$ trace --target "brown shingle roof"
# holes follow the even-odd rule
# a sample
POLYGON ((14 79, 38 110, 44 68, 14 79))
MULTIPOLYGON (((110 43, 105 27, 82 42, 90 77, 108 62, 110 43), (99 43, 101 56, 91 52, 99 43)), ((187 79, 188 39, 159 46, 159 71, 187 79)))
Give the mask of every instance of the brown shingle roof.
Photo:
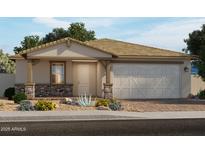
POLYGON ((55 41, 50 42, 34 47, 27 49, 22 51, 21 54, 18 54, 10 56, 10 59, 14 59, 12 60, 18 59, 22 59, 23 57, 23 55, 25 55, 29 53, 30 53, 46 48, 50 47, 63 43, 69 43, 69 41, 73 41, 74 42, 88 47, 93 48, 97 50, 101 50, 99 51, 107 53, 110 54, 112 54, 114 56, 118 56, 116 55, 111 53, 99 48, 97 48, 86 43, 69 37, 65 37, 67 38, 63 38, 55 41))
POLYGON ((51 42, 40 45, 26 50, 22 51, 22 54, 25 54, 37 51, 41 49, 50 47, 56 45, 63 43, 69 42, 68 43, 70 42, 68 41, 72 41, 74 42, 82 45, 85 46, 99 50, 106 53, 111 54, 115 56, 116 56, 113 52, 113 54, 110 52, 106 52, 108 51, 98 48, 97 48, 94 46, 93 46, 81 41, 68 37, 67 37, 65 38, 64 38, 51 42))
POLYGON ((114 56, 134 56, 154 57, 189 57, 189 55, 182 53, 174 51, 163 49, 152 47, 136 44, 121 41, 109 39, 101 39, 84 42, 83 42, 70 38, 67 37, 59 40, 48 43, 35 47, 25 50, 22 53, 24 54, 18 55, 10 56, 10 59, 19 59, 23 58, 22 55, 32 52, 34 52, 44 48, 47 48, 58 44, 67 42, 68 41, 72 41, 88 47, 90 47, 99 50, 103 52, 112 54, 114 56))
POLYGON ((168 50, 152 47, 136 44, 125 42, 120 41, 116 40, 108 39, 97 39, 99 40, 87 41, 86 43, 94 47, 101 49, 119 56, 139 56, 162 57, 185 57, 189 55, 182 53, 174 51, 168 50))

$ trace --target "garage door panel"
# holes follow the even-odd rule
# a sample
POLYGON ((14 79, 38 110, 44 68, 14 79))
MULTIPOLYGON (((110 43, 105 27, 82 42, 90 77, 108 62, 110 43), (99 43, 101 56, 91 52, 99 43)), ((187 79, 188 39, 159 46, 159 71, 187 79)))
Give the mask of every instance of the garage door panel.
POLYGON ((114 91, 115 91, 114 97, 120 98, 120 88, 116 88, 116 86, 114 91))
POLYGON ((168 89, 164 89, 164 98, 179 98, 179 89, 171 88, 166 88, 168 89))
POLYGON ((163 98, 163 89, 157 89, 159 90, 154 89, 150 88, 152 89, 143 88, 141 89, 132 89, 130 97, 130 99, 134 99, 136 98, 141 99, 148 98, 152 99, 150 98, 163 98))
POLYGON ((117 66, 116 64, 114 72, 115 70, 114 74, 115 72, 115 74, 120 76, 124 75, 128 75, 130 73, 130 69, 126 67, 128 66, 126 65, 119 65, 117 66), (125 71, 120 71, 123 70, 125 71))
POLYGON ((171 76, 173 77, 168 77, 164 79, 164 82, 165 88, 177 88, 179 84, 179 80, 176 79, 178 78, 171 76))
POLYGON ((148 77, 146 77, 144 78, 136 76, 134 79, 134 76, 130 82, 131 86, 131 88, 152 88, 150 87, 155 88, 165 88, 167 83, 166 84, 164 78, 161 78, 157 77, 159 78, 153 77, 154 78, 148 77))
POLYGON ((115 79, 114 82, 115 87, 118 88, 122 87, 125 88, 129 88, 130 86, 130 82, 129 78, 124 78, 126 77, 119 78, 119 77, 115 79))
POLYGON ((179 78, 180 80, 180 69, 179 64, 168 64, 164 65, 158 64, 113 64, 113 77, 114 75, 113 82, 113 92, 115 97, 122 98, 130 98, 135 99, 142 98, 179 98, 180 96, 180 89, 179 87, 180 83, 179 78))
POLYGON ((116 94, 115 97, 119 98, 123 97, 121 98, 129 99, 130 97, 130 89, 129 88, 125 88, 121 89, 122 88, 116 88, 115 91, 116 94))
POLYGON ((131 86, 130 88, 144 88, 145 86, 145 89, 148 85, 148 84, 144 78, 140 77, 138 78, 134 78, 130 79, 131 81, 130 80, 131 86))
POLYGON ((163 90, 161 89, 157 89, 157 90, 153 88, 149 88, 151 89, 147 89, 147 97, 150 98, 162 98, 163 96, 163 90))

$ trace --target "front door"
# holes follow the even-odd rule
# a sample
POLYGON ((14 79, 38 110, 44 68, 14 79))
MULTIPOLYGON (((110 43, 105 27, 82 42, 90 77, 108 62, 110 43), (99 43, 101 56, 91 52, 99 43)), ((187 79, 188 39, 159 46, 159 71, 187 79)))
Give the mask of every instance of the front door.
POLYGON ((75 62, 77 63, 73 63, 73 71, 74 91, 74 96, 85 95, 83 94, 95 96, 96 94, 96 63, 89 63, 85 62, 79 63, 75 62))

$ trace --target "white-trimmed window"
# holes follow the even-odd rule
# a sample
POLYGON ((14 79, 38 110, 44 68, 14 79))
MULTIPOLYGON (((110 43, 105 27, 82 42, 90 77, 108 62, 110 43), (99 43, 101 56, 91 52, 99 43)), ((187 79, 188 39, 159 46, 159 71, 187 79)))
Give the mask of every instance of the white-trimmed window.
POLYGON ((51 84, 64 84, 65 82, 65 63, 63 62, 51 62, 51 84))

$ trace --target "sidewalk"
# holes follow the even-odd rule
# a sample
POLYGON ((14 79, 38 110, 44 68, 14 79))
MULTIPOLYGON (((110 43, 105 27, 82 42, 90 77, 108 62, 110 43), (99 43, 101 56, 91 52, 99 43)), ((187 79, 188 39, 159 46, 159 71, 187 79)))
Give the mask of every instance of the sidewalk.
POLYGON ((205 119, 205 111, 194 111, 188 112, 190 111, 184 112, 131 112, 111 111, 31 111, 27 112, 27 111, 23 112, 19 111, 16 111, 12 112, 0 112, 0 122, 8 122, 13 121, 11 122, 28 121, 82 121, 103 120, 125 120, 136 119, 134 120, 140 119, 138 120, 147 119, 205 119))

